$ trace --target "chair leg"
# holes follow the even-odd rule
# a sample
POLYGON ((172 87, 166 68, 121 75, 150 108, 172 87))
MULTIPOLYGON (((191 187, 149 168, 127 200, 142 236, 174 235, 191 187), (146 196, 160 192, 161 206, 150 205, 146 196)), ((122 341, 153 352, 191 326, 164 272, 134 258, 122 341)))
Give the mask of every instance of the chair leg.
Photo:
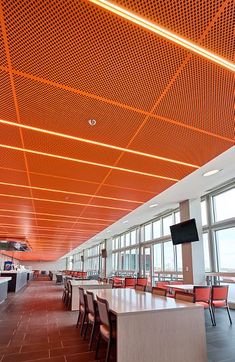
POLYGON ((101 336, 99 331, 98 338, 96 347, 95 360, 99 359, 98 358, 99 348, 101 336))
POLYGON ((76 328, 78 328, 80 320, 81 313, 79 310, 78 314, 78 318, 77 321, 76 328))
POLYGON ((216 326, 215 318, 214 315, 213 310, 210 306, 209 309, 209 310, 212 323, 213 326, 216 326))
MULTIPOLYGON (((88 330, 88 325, 89 325, 89 323, 88 320, 86 321, 85 331, 84 331, 84 337, 83 338, 84 340, 86 339, 87 331, 88 330)), ((87 318, 86 318, 87 319, 87 318)))
POLYGON ((85 321, 86 315, 87 314, 83 313, 81 325, 81 329, 80 333, 81 337, 83 334, 83 330, 85 325, 85 321))
POLYGON ((92 346, 95 333, 95 322, 92 326, 92 331, 91 332, 89 346, 89 350, 92 350, 92 346))
POLYGON ((111 345, 111 337, 108 342, 108 345, 107 349, 105 362, 109 362, 110 357, 111 345))
POLYGON ((227 311, 230 322, 231 326, 232 325, 232 321, 229 307, 227 305, 226 307, 227 311))

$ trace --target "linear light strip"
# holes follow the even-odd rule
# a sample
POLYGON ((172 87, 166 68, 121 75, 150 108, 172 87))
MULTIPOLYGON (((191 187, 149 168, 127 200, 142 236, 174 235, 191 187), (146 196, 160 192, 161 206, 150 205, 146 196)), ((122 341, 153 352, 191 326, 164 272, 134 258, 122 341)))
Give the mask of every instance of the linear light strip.
POLYGON ((72 216, 57 214, 45 213, 30 211, 24 211, 26 210, 18 211, 18 210, 2 209, 1 207, 0 211, 7 212, 15 213, 26 214, 32 214, 43 215, 59 217, 67 218, 78 219, 78 218, 86 220, 107 221, 106 222, 109 224, 116 221, 117 220, 112 219, 108 219, 94 218, 80 217, 82 216, 76 217, 78 216, 72 216))
POLYGON ((151 158, 182 165, 194 168, 196 169, 200 167, 200 166, 193 164, 187 163, 180 161, 163 157, 138 151, 130 149, 120 147, 91 140, 73 136, 62 133, 47 130, 35 127, 8 121, 0 119, 0 123, 21 128, 38 132, 55 136, 73 140, 94 145, 116 150, 123 152, 151 158))
MULTIPOLYGON (((6 215, 0 214, 0 218, 11 218, 19 220, 23 219, 26 220, 34 220, 35 222, 35 218, 31 217, 20 216, 12 215, 6 215)), ((52 222, 63 223, 70 223, 68 224, 74 223, 74 220, 69 221, 67 220, 59 220, 55 219, 39 218, 37 216, 37 220, 44 221, 52 222)), ((106 226, 110 224, 106 223, 95 223, 82 221, 78 221, 77 225, 78 224, 93 225, 101 225, 106 226)))
MULTIPOLYGON (((67 233, 74 232, 74 234, 82 234, 92 232, 90 233, 100 232, 100 230, 99 229, 95 230, 78 229, 74 230, 63 228, 57 228, 38 226, 30 225, 29 228, 38 229, 40 229, 54 232, 58 233, 62 232, 67 233)), ((22 228, 22 225, 15 224, 11 223, 0 223, 1 226, 3 226, 17 228, 22 228)))
POLYGON ((0 144, 0 147, 3 148, 19 151, 27 153, 39 155, 69 161, 95 166, 102 167, 107 169, 111 169, 129 173, 131 173, 155 178, 160 179, 168 180, 177 182, 179 179, 172 178, 153 174, 139 171, 130 169, 122 168, 110 165, 81 160, 81 159, 72 158, 64 156, 47 153, 42 152, 23 148, 8 145, 2 144, 0 144))
POLYGON ((132 203, 143 204, 143 203, 144 202, 125 199, 113 198, 111 197, 99 196, 91 194, 80 193, 69 191, 55 189, 45 188, 38 187, 25 185, 19 184, 10 183, 0 182, 0 186, 1 185, 16 187, 30 189, 38 190, 43 191, 47 191, 57 193, 61 193, 66 194, 79 196, 92 197, 108 200, 119 201, 128 202, 132 203))
POLYGON ((143 18, 125 9, 106 0, 88 0, 91 2, 109 11, 138 25, 171 41, 174 43, 179 45, 217 64, 226 68, 231 71, 235 72, 235 64, 200 46, 172 32, 143 18))
POLYGON ((17 198, 30 200, 34 200, 39 201, 56 203, 63 204, 73 205, 91 207, 98 208, 102 208, 116 210, 128 211, 132 211, 132 209, 124 208, 120 208, 107 206, 97 205, 87 204, 79 203, 54 200, 50 199, 46 199, 31 197, 22 196, 18 195, 6 194, 0 194, 0 196, 13 198, 17 198))

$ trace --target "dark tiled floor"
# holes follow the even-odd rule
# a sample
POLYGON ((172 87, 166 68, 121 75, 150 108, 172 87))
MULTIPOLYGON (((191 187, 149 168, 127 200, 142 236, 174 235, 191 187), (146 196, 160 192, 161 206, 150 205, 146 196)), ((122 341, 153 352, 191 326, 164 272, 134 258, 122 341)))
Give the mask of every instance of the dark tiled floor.
POLYGON ((78 313, 65 310, 61 299, 63 287, 56 286, 54 282, 46 281, 33 281, 27 288, 16 294, 11 293, 7 301, 0 305, 0 362, 22 362, 26 361, 55 362, 69 362, 76 361, 83 362, 94 361, 94 352, 88 352, 88 343, 80 338, 79 330, 75 328, 78 313))
MULTIPOLYGON (((94 361, 94 352, 88 352, 88 344, 80 338, 79 332, 75 327, 77 316, 77 312, 70 312, 64 309, 61 299, 62 293, 62 287, 56 286, 54 282, 46 281, 32 281, 29 286, 22 291, 16 294, 10 294, 8 300, 0 305, 0 362, 24 362, 28 361, 49 362, 83 362, 94 361)), ((217 318, 217 326, 212 328, 209 317, 206 312, 206 325, 207 335, 208 357, 208 362, 235 362, 235 311, 231 311, 234 324, 231 328, 225 310, 218 310, 216 314, 217 318)), ((145 362, 157 362, 155 361, 142 361, 145 362)))

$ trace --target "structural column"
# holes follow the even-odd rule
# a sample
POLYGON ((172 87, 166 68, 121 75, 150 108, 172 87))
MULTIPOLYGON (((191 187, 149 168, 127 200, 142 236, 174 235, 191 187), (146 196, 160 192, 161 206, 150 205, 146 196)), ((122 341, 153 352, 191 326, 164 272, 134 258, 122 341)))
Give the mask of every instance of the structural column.
POLYGON ((190 219, 195 218, 199 237, 199 241, 195 242, 182 244, 182 251, 183 273, 184 284, 192 284, 201 285, 205 284, 205 268, 204 261, 203 238, 202 227, 201 212, 200 199, 194 199, 190 200, 187 200, 180 202, 180 214, 181 222, 190 219))

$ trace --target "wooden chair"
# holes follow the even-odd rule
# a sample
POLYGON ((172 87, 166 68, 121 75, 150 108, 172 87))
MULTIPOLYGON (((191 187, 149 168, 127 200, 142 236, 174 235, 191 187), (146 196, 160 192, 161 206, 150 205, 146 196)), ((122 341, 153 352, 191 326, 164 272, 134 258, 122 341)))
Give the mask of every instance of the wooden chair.
POLYGON ((111 317, 109 311, 109 306, 107 300, 97 297, 96 296, 98 308, 100 321, 100 326, 97 344, 96 349, 95 359, 98 359, 99 347, 101 338, 105 341, 107 342, 108 346, 107 348, 105 362, 109 362, 110 358, 111 349, 114 343, 116 343, 116 323, 113 323, 115 322, 111 320, 111 317))
POLYGON ((87 297, 87 308, 88 310, 87 323, 85 331, 84 338, 86 338, 87 328, 88 330, 88 327, 89 323, 92 327, 89 344, 89 350, 92 350, 92 346, 94 339, 95 333, 98 326, 99 328, 100 322, 100 321, 97 304, 94 299, 94 294, 91 292, 87 291, 86 295, 87 297))
POLYGON ((79 287, 79 313, 76 326, 78 329, 79 324, 81 324, 80 330, 80 334, 82 337, 83 333, 83 330, 85 326, 85 322, 87 321, 87 316, 88 312, 87 307, 87 302, 86 297, 84 291, 84 289, 79 287))
POLYGON ((157 287, 153 287, 152 290, 152 294, 161 296, 165 296, 166 298, 167 290, 162 288, 157 287))

